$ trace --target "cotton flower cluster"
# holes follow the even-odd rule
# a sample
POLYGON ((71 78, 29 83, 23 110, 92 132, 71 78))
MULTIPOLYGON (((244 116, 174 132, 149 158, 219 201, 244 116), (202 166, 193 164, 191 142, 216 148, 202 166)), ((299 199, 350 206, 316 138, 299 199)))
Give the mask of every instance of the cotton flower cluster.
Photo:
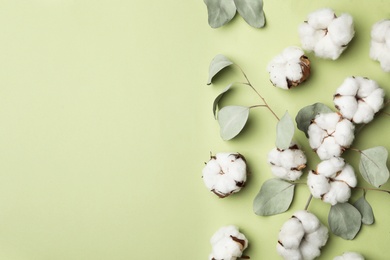
POLYGON ((289 89, 300 84, 308 78, 310 74, 310 63, 309 59, 305 56, 303 51, 301 48, 294 46, 290 46, 283 50, 283 52, 272 59, 268 64, 267 69, 270 75, 270 80, 274 86, 284 89, 289 89))
POLYGON ((339 110, 343 117, 348 119, 357 124, 370 122, 374 118, 374 114, 380 110, 383 106, 385 93, 383 89, 379 87, 376 81, 363 77, 347 77, 340 87, 336 90, 336 94, 334 96, 334 103, 337 109, 339 110))
POLYGON ((310 260, 316 258, 321 254, 320 249, 322 247, 326 244, 328 237, 328 230, 318 219, 314 214, 313 214, 303 210, 296 212, 289 220, 284 223, 279 233, 278 238, 277 251, 284 259, 289 260, 293 259, 296 260, 310 260))
POLYGON ((341 54, 346 48, 348 44, 352 39, 354 35, 353 17, 345 13, 337 17, 333 10, 329 8, 324 8, 315 11, 309 14, 307 20, 299 26, 299 35, 303 49, 309 51, 313 51, 316 56, 323 58, 335 60, 338 59, 341 54))
POLYGON ((321 160, 329 159, 335 156, 337 157, 341 155, 345 149, 351 145, 354 138, 354 129, 355 127, 353 123, 347 119, 343 118, 340 113, 319 113, 314 119, 310 125, 308 129, 309 143, 311 147, 317 154, 321 160))
POLYGON ((233 193, 239 192, 245 184, 247 177, 247 168, 246 161, 243 155, 236 153, 218 153, 214 156, 211 156, 211 158, 204 168, 203 167, 202 176, 203 180, 207 188, 218 196, 222 198, 226 197, 233 193))
POLYGON ((386 72, 390 72, 390 20, 386 19, 378 22, 373 25, 371 32, 370 56, 373 60, 379 61, 382 69, 386 72))
POLYGON ((345 252, 343 255, 335 257, 333 260, 362 260, 366 259, 360 254, 355 252, 345 252))
POLYGON ((229 225, 231 226, 226 226, 221 228, 211 237, 210 242, 212 246, 212 252, 209 256, 209 260, 235 260, 241 257, 243 252, 248 246, 248 241, 244 235, 240 233, 237 227, 233 225, 229 225))
POLYGON ((347 202, 351 195, 351 188, 356 187, 357 181, 353 168, 349 164, 345 163, 344 159, 340 157, 335 157, 323 161, 317 165, 317 170, 309 172, 308 177, 307 184, 310 190, 313 197, 322 199, 323 201, 334 205, 338 203, 342 203, 347 202))
POLYGON ((273 174, 277 177, 285 180, 292 181, 299 179, 302 174, 302 170, 306 167, 306 161, 307 163, 306 157, 302 150, 301 151, 295 143, 287 149, 282 150, 277 148, 273 148, 268 155, 268 162, 271 166, 271 170, 273 174))

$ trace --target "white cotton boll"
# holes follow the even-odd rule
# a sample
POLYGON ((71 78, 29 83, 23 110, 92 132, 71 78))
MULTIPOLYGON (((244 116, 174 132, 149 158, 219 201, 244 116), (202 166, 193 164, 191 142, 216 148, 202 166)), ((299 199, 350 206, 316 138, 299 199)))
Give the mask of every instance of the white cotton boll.
POLYGON ((295 62, 300 59, 300 57, 304 55, 304 54, 303 50, 299 47, 295 46, 290 46, 286 48, 282 51, 282 54, 283 58, 287 61, 293 61, 295 62))
POLYGON ((274 176, 282 179, 286 179, 288 175, 288 170, 282 167, 278 166, 271 166, 271 171, 274 176))
POLYGON ((345 148, 348 148, 352 143, 354 139, 354 131, 355 127, 353 123, 346 119, 344 119, 338 123, 336 127, 334 135, 333 135, 337 143, 341 146, 345 148))
POLYGON ((307 161, 306 157, 303 151, 299 149, 294 149, 292 150, 293 152, 293 161, 295 162, 295 166, 298 166, 305 165, 307 161))
POLYGON ((348 164, 346 164, 343 169, 334 179, 338 181, 342 181, 346 183, 349 187, 356 187, 357 183, 356 175, 352 166, 348 164))
POLYGON ((291 218, 285 222, 282 227, 279 233, 278 237, 278 241, 282 244, 284 248, 289 249, 295 249, 299 248, 300 243, 305 233, 302 225, 300 221, 296 218, 291 218))
POLYGON ((368 97, 364 98, 365 103, 367 104, 372 108, 375 113, 379 111, 383 106, 384 99, 385 93, 383 89, 382 88, 378 88, 374 90, 368 97))
POLYGON ((326 32, 325 30, 317 30, 312 27, 307 23, 303 23, 299 26, 298 31, 301 42, 302 48, 305 50, 309 51, 313 51, 317 43, 325 36, 326 32))
POLYGON ((382 55, 387 52, 389 52, 389 48, 384 44, 379 42, 373 41, 371 41, 370 46, 370 50, 369 55, 371 59, 375 60, 379 60, 382 55))
POLYGON ((287 169, 289 169, 293 168, 297 166, 294 160, 294 151, 291 149, 287 149, 280 153, 280 162, 281 166, 287 169))
POLYGON ((311 233, 318 229, 321 223, 315 215, 305 210, 299 210, 294 213, 293 216, 300 220, 301 223, 306 234, 307 233, 311 233))
POLYGON ((329 191, 331 187, 329 182, 327 178, 325 176, 318 174, 316 174, 312 171, 310 171, 308 175, 307 184, 313 197, 318 198, 320 198, 329 191))
POLYGON ((336 173, 340 171, 344 168, 345 164, 345 162, 343 158, 339 157, 334 157, 327 160, 325 160, 321 162, 317 165, 317 173, 329 178, 330 177, 334 177, 336 173))
POLYGON ((286 71, 284 68, 283 70, 273 71, 270 74, 270 80, 273 85, 283 89, 289 89, 288 87, 288 83, 286 79, 285 72, 286 71))
POLYGON ((234 260, 242 256, 242 252, 246 249, 248 245, 248 241, 244 235, 238 231, 238 227, 231 225, 230 226, 222 227, 211 237, 210 242, 212 246, 212 253, 209 255, 209 259, 223 259, 234 260), (239 242, 235 241, 234 239, 241 241, 239 242))
POLYGON ((322 8, 324 9, 319 9, 309 14, 308 17, 307 21, 313 28, 318 29, 326 29, 330 24, 336 16, 333 10, 329 8, 322 8))
POLYGON ((300 246, 300 251, 304 260, 312 260, 319 256, 320 256, 321 252, 319 248, 314 246, 306 240, 303 240, 300 246))
POLYGON ((344 49, 344 47, 342 47, 335 45, 329 34, 328 34, 322 38, 316 45, 314 49, 315 55, 320 58, 336 60, 341 54, 344 49))
POLYGON ((273 148, 268 154, 268 162, 272 165, 281 165, 280 160, 280 153, 281 153, 277 148, 273 148))
POLYGON ((316 116, 314 121, 319 127, 327 131, 329 134, 335 130, 337 124, 340 120, 341 117, 339 113, 332 112, 334 113, 322 113, 316 116))
POLYGON ((302 72, 302 68, 300 64, 295 62, 289 62, 286 64, 286 68, 285 72, 286 78, 287 78, 292 81, 297 81, 302 78, 303 73, 302 72))
POLYGON ((334 103, 336 108, 339 110, 343 117, 348 119, 351 120, 356 112, 358 107, 358 103, 355 97, 351 96, 335 96, 334 99, 334 103))
POLYGON ((339 157, 342 153, 343 152, 341 146, 336 142, 335 138, 331 137, 329 137, 324 139, 322 144, 316 151, 317 154, 321 160, 324 160, 329 159, 333 157, 339 157))
POLYGON ((359 88, 359 85, 355 78, 356 77, 347 77, 336 91, 337 94, 345 96, 354 96, 356 95, 359 88))
POLYGON ((375 90, 379 87, 376 81, 367 78, 361 77, 357 77, 355 78, 359 83, 359 89, 357 93, 357 96, 360 98, 364 98, 368 96, 375 90))
POLYGON ((358 102, 358 108, 352 120, 354 123, 359 124, 364 123, 368 123, 373 120, 375 114, 373 109, 367 104, 364 101, 360 100, 358 102))
POLYGON ((330 183, 331 184, 331 188, 322 198, 323 201, 332 204, 330 205, 334 205, 338 203, 342 203, 347 202, 351 195, 351 191, 349 187, 346 183, 339 181, 335 181, 330 183))
POLYGON ((316 124, 314 123, 310 125, 308 129, 309 143, 311 148, 314 149, 318 149, 318 146, 319 148, 321 144, 326 135, 326 132, 316 124))
POLYGON ((371 38, 375 41, 380 43, 384 43, 386 34, 390 33, 389 31, 390 25, 390 20, 385 19, 380 21, 379 21, 372 26, 371 33, 371 38))
POLYGON ((219 176, 218 177, 218 181, 214 184, 213 189, 214 192, 217 193, 222 196, 228 195, 234 192, 236 192, 237 188, 236 183, 230 176, 225 176, 221 175, 219 176))
POLYGON ((287 249, 283 247, 283 246, 278 243, 277 246, 277 250, 278 254, 284 258, 286 260, 303 260, 302 256, 299 249, 287 249))
POLYGON ((346 45, 350 42, 354 35, 353 19, 351 15, 347 14, 342 14, 342 15, 332 21, 330 25, 328 27, 328 32, 333 42, 336 46, 340 46, 346 45))
POLYGON ((382 69, 386 72, 390 72, 390 47, 388 47, 386 51, 386 52, 381 53, 379 59, 380 65, 382 69))
POLYGON ((326 243, 328 239, 329 233, 327 227, 321 223, 320 222, 320 227, 319 225, 318 229, 311 233, 306 234, 305 236, 305 240, 309 241, 311 245, 318 247, 323 247, 326 243))
POLYGON ((360 254, 355 252, 345 252, 343 255, 335 257, 335 258, 332 259, 334 260, 362 260, 366 259, 360 254))

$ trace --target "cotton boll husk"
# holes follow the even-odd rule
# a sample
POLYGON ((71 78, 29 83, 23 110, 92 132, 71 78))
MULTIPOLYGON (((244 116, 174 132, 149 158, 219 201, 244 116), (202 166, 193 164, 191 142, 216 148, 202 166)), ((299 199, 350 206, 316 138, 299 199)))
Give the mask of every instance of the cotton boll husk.
POLYGON ((287 61, 295 61, 293 62, 299 61, 300 57, 304 55, 304 54, 303 50, 299 47, 295 46, 290 46, 286 48, 285 48, 282 53, 283 58, 287 61))
POLYGON ((306 234, 304 238, 307 241, 312 245, 319 248, 325 246, 326 243, 328 239, 329 233, 327 227, 321 223, 320 222, 320 227, 319 225, 318 229, 311 233, 306 234))
POLYGON ((335 45, 331 38, 332 37, 328 34, 322 38, 316 45, 314 49, 314 51, 315 55, 322 58, 336 60, 340 56, 343 51, 345 47, 335 45))
POLYGON ((334 103, 337 108, 343 116, 343 117, 348 119, 352 119, 358 107, 358 103, 355 97, 353 96, 335 96, 334 99, 334 103))
POLYGON ((307 21, 313 28, 318 29, 326 29, 334 19, 335 18, 335 14, 333 10, 329 8, 323 8, 315 11, 309 14, 308 17, 307 21))
POLYGON ((327 193, 322 197, 323 201, 332 204, 330 205, 334 205, 338 203, 342 203, 347 202, 351 195, 351 191, 349 187, 346 183, 339 181, 333 181, 335 182, 331 182, 331 188, 328 193, 327 193))
POLYGON ((374 114, 375 114, 373 109, 367 104, 364 101, 360 100, 358 102, 358 108, 352 120, 353 122, 357 124, 364 123, 368 123, 373 120, 374 114))
POLYGON ((316 149, 321 146, 322 141, 325 137, 326 136, 326 132, 316 124, 314 123, 310 125, 308 129, 309 141, 310 146, 312 149, 316 149))
POLYGON ((343 255, 335 257, 333 260, 362 260, 366 259, 360 254, 355 252, 345 252, 343 255))
POLYGON ((345 164, 345 162, 343 158, 339 157, 334 157, 327 160, 325 160, 321 162, 317 165, 317 173, 329 178, 330 177, 334 177, 336 173, 340 171, 344 168, 345 164))
POLYGON ((314 121, 319 127, 325 130, 329 133, 333 132, 335 130, 336 126, 339 121, 341 117, 339 113, 338 113, 332 112, 334 113, 322 113, 316 116, 314 121))
POLYGON ((319 248, 312 245, 312 244, 305 240, 303 240, 300 246, 300 251, 304 260, 312 260, 319 256, 320 256, 321 252, 319 248))
POLYGON ((338 46, 346 45, 350 42, 354 35, 353 18, 348 14, 342 14, 342 15, 332 21, 330 25, 328 27, 328 32, 334 44, 338 46))
POLYGON ((352 166, 348 164, 347 163, 344 167, 344 169, 340 172, 341 173, 334 178, 336 180, 343 181, 349 185, 349 187, 356 187, 357 183, 356 175, 352 166))
POLYGON ((336 127, 336 129, 334 135, 333 135, 337 143, 341 146, 345 148, 348 148, 352 143, 354 139, 354 131, 355 127, 353 123, 346 119, 344 119, 338 123, 336 127))
POLYGON ((382 43, 384 43, 386 34, 389 33, 390 24, 390 20, 386 19, 379 21, 372 26, 371 33, 371 37, 374 41, 382 43))
POLYGON ((286 74, 285 74, 288 79, 292 81, 299 81, 302 77, 303 74, 302 71, 301 65, 295 61, 296 62, 288 62, 286 65, 286 74))
POLYGON ((339 157, 342 153, 343 152, 340 145, 336 142, 335 138, 331 137, 324 139, 322 144, 316 151, 317 154, 321 160, 324 160, 329 159, 333 157, 339 157))
POLYGON ((336 91, 336 93, 345 96, 354 96, 356 95, 359 88, 359 84, 358 83, 355 79, 354 77, 347 77, 336 91))
POLYGON ((278 241, 282 244, 284 248, 289 249, 295 249, 299 248, 300 243, 305 233, 302 225, 300 221, 296 218, 291 218, 285 222, 281 228, 281 229, 278 236, 278 241))
POLYGON ((359 88, 357 94, 358 97, 360 98, 364 98, 370 95, 373 91, 379 87, 377 83, 373 80, 371 80, 367 78, 360 77, 356 77, 356 79, 359 83, 359 88))
POLYGON ((317 217, 313 214, 305 210, 299 210, 294 213, 293 216, 300 220, 301 223, 306 234, 307 233, 311 233, 318 229, 320 225, 320 222, 317 217))
POLYGON ((378 88, 374 90, 368 97, 364 98, 365 103, 367 104, 372 108, 375 113, 379 111, 383 106, 384 99, 385 93, 383 89, 382 88, 378 88))
POLYGON ((319 174, 315 174, 312 170, 308 174, 307 184, 313 197, 317 198, 321 198, 322 196, 323 195, 329 191, 331 187, 329 182, 327 178, 324 176, 319 174))
POLYGON ((278 254, 284 258, 286 260, 303 260, 302 256, 299 249, 287 249, 283 247, 283 246, 278 243, 277 246, 277 250, 278 254))

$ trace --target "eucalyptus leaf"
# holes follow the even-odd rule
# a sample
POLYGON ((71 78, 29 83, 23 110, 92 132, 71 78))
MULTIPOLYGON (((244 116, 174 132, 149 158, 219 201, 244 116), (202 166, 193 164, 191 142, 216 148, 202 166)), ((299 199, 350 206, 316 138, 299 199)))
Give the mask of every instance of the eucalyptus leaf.
POLYGON ((363 196, 357 200, 354 204, 354 205, 358 210, 360 213, 362 217, 362 223, 368 225, 370 225, 374 223, 374 216, 373 211, 371 206, 365 198, 365 196, 363 196))
POLYGON ((233 64, 228 58, 221 54, 219 54, 215 56, 211 62, 209 68, 209 76, 208 80, 207 85, 210 85, 214 76, 220 72, 223 69, 233 64))
POLYGON ((220 100, 227 91, 231 88, 233 84, 229 84, 215 99, 213 103, 213 113, 215 118, 217 118, 217 111, 218 105, 220 100))
POLYGON ((283 116, 279 121, 276 128, 276 147, 283 150, 289 148, 293 137, 295 129, 293 121, 291 117, 288 113, 287 110, 286 112, 283 116))
POLYGON ((261 0, 234 0, 238 13, 242 16, 247 23, 253 27, 258 28, 264 27, 265 23, 265 17, 263 9, 263 1, 261 0))
POLYGON ((206 3, 208 14, 208 21, 209 25, 213 28, 217 28, 222 26, 227 23, 235 16, 236 12, 236 7, 233 0, 204 0, 205 5, 206 3))
POLYGON ((294 191, 295 185, 286 181, 277 178, 273 178, 266 181, 262 186, 259 192, 256 196, 253 203, 253 209, 255 214, 263 216, 268 216, 282 213, 288 210, 290 206, 294 196, 294 191))
POLYGON ((226 106, 219 110, 218 115, 218 120, 220 127, 220 134, 223 140, 229 140, 233 138, 239 134, 244 127, 248 119, 249 115, 249 107, 239 106, 226 106))
POLYGON ((367 182, 376 187, 379 187, 385 183, 386 183, 389 177, 389 171, 386 164, 388 155, 387 148, 380 146, 372 148, 361 151, 361 156, 359 166, 360 173, 367 182))
POLYGON ((295 119, 297 124, 297 128, 305 133, 306 137, 308 137, 308 129, 310 125, 312 120, 320 113, 329 113, 333 112, 329 107, 324 104, 320 103, 316 103, 311 105, 310 105, 303 108, 299 111, 295 119))
POLYGON ((360 212, 352 205, 348 203, 338 203, 338 204, 331 206, 331 208, 328 216, 328 220, 329 226, 333 234, 342 237, 343 239, 350 240, 354 239, 361 227, 362 222, 362 218, 360 212))

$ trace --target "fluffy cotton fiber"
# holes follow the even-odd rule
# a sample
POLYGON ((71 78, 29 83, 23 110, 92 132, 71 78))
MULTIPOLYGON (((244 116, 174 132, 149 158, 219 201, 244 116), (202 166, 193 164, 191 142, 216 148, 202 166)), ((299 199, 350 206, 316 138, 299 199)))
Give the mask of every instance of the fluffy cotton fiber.
POLYGON ((216 155, 211 157, 210 161, 204 166, 202 173, 202 177, 205 184, 207 188, 218 196, 223 198, 239 191, 245 184, 247 177, 247 168, 246 161, 243 155, 236 153, 217 153, 216 155))
POLYGON ((296 211, 293 216, 283 224, 278 236, 277 251, 285 260, 310 260, 316 258, 321 254, 320 249, 326 244, 328 237, 328 230, 318 219, 315 215, 304 210, 296 211))
POLYGON ((282 150, 277 148, 273 148, 268 155, 268 162, 271 166, 271 170, 274 176, 285 180, 292 181, 299 179, 302 174, 302 170, 306 167, 306 162, 307 162, 305 154, 299 148, 296 144, 292 144, 289 149, 282 150))
POLYGON ((382 69, 386 72, 390 72, 390 19, 385 19, 380 21, 379 21, 372 26, 371 33, 370 53, 370 57, 374 60, 379 61, 382 69))
POLYGON ((212 247, 212 251, 209 256, 209 260, 235 260, 241 257, 243 252, 248 246, 248 241, 244 234, 240 233, 237 227, 233 225, 229 225, 221 228, 214 234, 210 240, 212 247))
POLYGON ((353 168, 349 164, 345 163, 344 159, 339 157, 334 157, 327 160, 322 161, 317 167, 316 171, 310 171, 308 175, 307 184, 310 190, 313 197, 322 199, 323 201, 334 205, 338 203, 342 203, 347 202, 351 195, 351 188, 356 187, 357 181, 353 168))
POLYGON ((299 26, 299 35, 301 40, 302 48, 308 51, 313 51, 316 56, 323 58, 335 60, 338 59, 341 54, 345 49, 354 36, 354 30, 353 19, 350 15, 345 13, 337 17, 333 10, 329 8, 324 8, 315 11, 309 14, 306 21, 299 26))
POLYGON ((333 260, 362 260, 366 259, 360 254, 355 252, 345 252, 343 255, 335 257, 333 260))
POLYGON ((283 50, 283 52, 272 59, 267 66, 267 70, 270 76, 270 80, 274 86, 284 89, 289 89, 300 84, 308 78, 310 74, 310 63, 309 59, 305 56, 303 51, 301 48, 294 46, 290 46, 283 50))
POLYGON ((347 77, 340 87, 336 90, 336 94, 334 96, 334 103, 337 109, 339 110, 343 117, 348 119, 357 124, 364 123, 369 123, 373 119, 375 114, 383 107, 385 92, 375 81, 364 77, 347 77))

